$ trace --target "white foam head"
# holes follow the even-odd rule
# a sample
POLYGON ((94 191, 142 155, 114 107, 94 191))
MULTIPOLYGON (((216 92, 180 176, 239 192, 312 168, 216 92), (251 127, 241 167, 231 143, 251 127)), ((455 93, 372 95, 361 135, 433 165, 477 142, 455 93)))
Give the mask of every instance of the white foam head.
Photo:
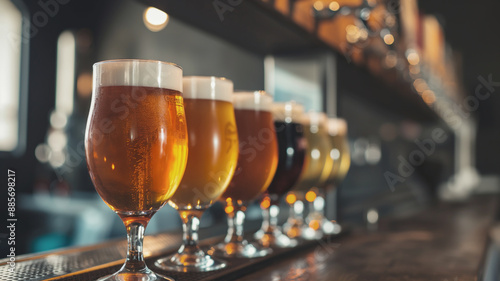
POLYGON ((182 68, 175 64, 152 60, 125 59, 121 60, 111 60, 98 62, 93 65, 93 82, 94 87, 105 86, 139 86, 161 88, 174 90, 182 92, 182 68))
POLYGON ((318 112, 313 111, 306 113, 301 116, 301 121, 304 125, 313 126, 323 126, 326 128, 327 117, 325 113, 321 112, 318 112))
POLYGON ((328 133, 332 136, 338 136, 336 135, 345 136, 347 133, 347 123, 345 119, 339 118, 329 118, 328 121, 328 133))
POLYGON ((235 109, 244 109, 260 111, 271 111, 273 99, 270 95, 263 91, 246 92, 238 91, 233 94, 233 105, 235 109))
POLYGON ((218 100, 232 102, 233 86, 233 82, 225 78, 214 77, 208 76, 188 76, 183 78, 183 97, 189 99, 201 99, 218 100))
POLYGON ((290 102, 278 103, 273 103, 272 107, 272 111, 274 120, 288 123, 293 122, 299 122, 300 115, 301 116, 304 112, 304 107, 300 104, 299 104, 294 101, 288 101, 290 102))

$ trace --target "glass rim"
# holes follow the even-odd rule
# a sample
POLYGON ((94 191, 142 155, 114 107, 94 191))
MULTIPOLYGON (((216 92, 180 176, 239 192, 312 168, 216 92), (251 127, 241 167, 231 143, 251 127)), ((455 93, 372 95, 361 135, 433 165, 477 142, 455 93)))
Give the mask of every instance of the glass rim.
POLYGON ((162 61, 161 60, 143 59, 111 59, 109 60, 105 60, 96 62, 92 65, 94 66, 111 63, 120 63, 133 62, 152 63, 160 63, 166 65, 170 65, 178 68, 181 70, 183 70, 183 68, 179 65, 175 63, 162 61))
POLYGON ((232 80, 225 77, 219 76, 207 76, 193 75, 189 75, 187 76, 183 76, 183 80, 187 78, 204 79, 214 79, 223 81, 227 81, 233 83, 235 83, 232 80))
MULTIPOLYGON (((259 94, 264 96, 273 97, 271 94, 264 90, 244 90, 238 89, 233 91, 233 94, 251 94, 256 95, 254 94, 259 94)), ((274 104, 274 101, 273 102, 274 104)))

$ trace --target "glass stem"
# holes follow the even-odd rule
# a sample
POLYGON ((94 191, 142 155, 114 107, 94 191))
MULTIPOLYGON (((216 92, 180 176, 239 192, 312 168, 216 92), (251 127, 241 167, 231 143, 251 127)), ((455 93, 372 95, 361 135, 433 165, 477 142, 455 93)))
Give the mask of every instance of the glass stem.
POLYGON ((320 215, 324 217, 325 211, 324 205, 325 199, 323 194, 318 194, 317 198, 315 200, 314 206, 315 212, 316 212, 320 215))
POLYGON ((306 218, 306 223, 310 222, 308 221, 310 220, 315 216, 316 212, 316 211, 314 207, 314 201, 312 202, 308 202, 308 214, 306 218))
POLYGON ((262 223, 261 230, 267 233, 269 232, 270 222, 269 207, 265 208, 262 211, 263 222, 262 223))
POLYGON ((304 206, 303 202, 299 199, 293 204, 292 209, 292 215, 295 220, 299 222, 303 221, 303 212, 304 206))
POLYGON ((233 205, 233 211, 228 213, 227 212, 228 226, 228 231, 224 241, 227 243, 240 243, 244 241, 243 232, 243 226, 245 218, 245 214, 241 207, 233 205))
POLYGON ((277 204, 271 204, 271 205, 268 210, 269 222, 269 232, 271 232, 275 231, 278 227, 278 223, 279 207, 277 204))
POLYGON ((180 254, 184 253, 191 254, 201 251, 198 246, 198 234, 200 222, 200 216, 202 215, 195 212, 187 212, 181 211, 181 215, 183 226, 183 244, 179 250, 180 254))
POLYGON ((124 270, 136 272, 142 270, 147 269, 143 254, 143 247, 144 233, 147 223, 139 221, 133 221, 129 222, 125 222, 127 233, 128 244, 128 248, 126 262, 123 268, 124 270))

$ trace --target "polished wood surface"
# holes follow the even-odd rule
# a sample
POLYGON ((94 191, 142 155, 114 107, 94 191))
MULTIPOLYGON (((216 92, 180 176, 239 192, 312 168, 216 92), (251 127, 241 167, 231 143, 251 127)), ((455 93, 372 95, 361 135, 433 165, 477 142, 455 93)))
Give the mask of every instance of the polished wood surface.
POLYGON ((441 203, 412 217, 387 220, 381 222, 377 231, 356 233, 323 243, 275 262, 260 270, 237 280, 243 281, 258 280, 264 281, 268 280, 349 281, 466 281, 478 280, 482 269, 482 262, 488 239, 488 232, 495 218, 497 207, 497 198, 481 196, 464 203, 441 203))
MULTIPOLYGON (((498 195, 478 196, 462 203, 440 203, 417 214, 400 218, 382 219, 377 231, 345 231, 342 235, 319 241, 300 242, 300 247, 289 249, 275 249, 270 256, 254 259, 227 259, 228 268, 218 271, 203 273, 182 273, 162 271, 154 266, 154 260, 172 253, 179 247, 181 237, 179 233, 164 233, 146 237, 145 245, 146 261, 151 268, 159 273, 174 277, 177 281, 202 280, 238 280, 243 281, 256 280, 359 281, 469 281, 480 280, 490 229, 497 216, 498 195)), ((42 254, 19 256, 16 260, 16 272, 8 273, 8 259, 0 259, 0 279, 7 281, 30 280, 65 280, 70 281, 93 280, 116 271, 122 266, 126 245, 123 239, 92 246, 64 249, 42 254)), ((201 244, 205 249, 221 240, 226 226, 220 225, 205 229, 201 233, 204 238, 201 244)), ((261 222, 250 220, 248 238, 261 222)))

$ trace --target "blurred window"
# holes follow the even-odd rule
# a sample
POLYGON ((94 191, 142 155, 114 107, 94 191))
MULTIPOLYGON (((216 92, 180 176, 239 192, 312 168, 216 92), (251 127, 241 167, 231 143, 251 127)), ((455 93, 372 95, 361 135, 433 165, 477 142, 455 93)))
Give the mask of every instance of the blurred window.
POLYGON ((22 12, 9 0, 0 0, 0 151, 5 151, 10 152, 16 150, 19 145, 20 122, 19 118, 20 102, 21 53, 22 35, 22 12))

